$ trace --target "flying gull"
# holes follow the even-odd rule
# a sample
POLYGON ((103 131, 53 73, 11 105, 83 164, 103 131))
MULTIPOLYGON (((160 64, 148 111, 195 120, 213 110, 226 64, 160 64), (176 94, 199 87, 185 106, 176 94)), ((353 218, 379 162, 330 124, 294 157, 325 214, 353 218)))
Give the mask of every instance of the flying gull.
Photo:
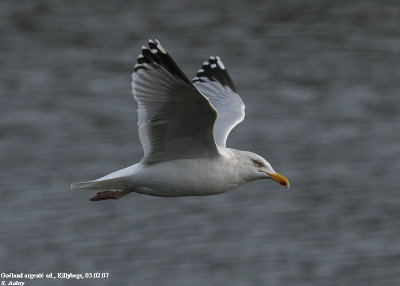
POLYGON ((269 163, 263 157, 251 152, 227 148, 226 143, 230 131, 245 118, 245 107, 225 67, 219 57, 211 57, 204 63, 191 82, 176 64, 158 40, 149 40, 149 47, 143 46, 137 60, 132 77, 132 94, 138 105, 138 127, 140 140, 145 154, 140 162, 92 181, 73 183, 70 189, 88 189, 103 190, 89 200, 94 201, 120 198, 131 192, 164 197, 197 196, 221 194, 238 187, 248 182, 260 179, 271 179, 289 188, 289 181, 283 176, 275 172, 269 163))

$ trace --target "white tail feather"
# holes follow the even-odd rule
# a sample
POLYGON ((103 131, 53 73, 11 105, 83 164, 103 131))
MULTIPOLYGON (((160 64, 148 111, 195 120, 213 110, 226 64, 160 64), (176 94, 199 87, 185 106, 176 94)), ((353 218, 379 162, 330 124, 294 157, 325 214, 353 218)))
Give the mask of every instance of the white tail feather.
POLYGON ((91 189, 102 190, 111 189, 126 190, 127 186, 127 182, 125 177, 120 177, 118 178, 108 179, 102 180, 98 180, 83 182, 79 182, 71 184, 71 189, 91 189))

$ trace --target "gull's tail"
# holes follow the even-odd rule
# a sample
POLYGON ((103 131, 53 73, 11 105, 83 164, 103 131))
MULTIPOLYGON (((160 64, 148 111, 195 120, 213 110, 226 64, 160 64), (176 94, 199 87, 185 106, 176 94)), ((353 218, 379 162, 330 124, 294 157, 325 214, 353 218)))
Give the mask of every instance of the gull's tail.
POLYGON ((81 182, 73 183, 71 185, 71 189, 85 189, 104 190, 113 189, 122 190, 126 190, 127 186, 127 182, 125 178, 123 177, 118 177, 120 178, 104 179, 100 179, 92 181, 81 182))
POLYGON ((121 190, 128 190, 132 175, 134 174, 138 164, 135 165, 116 171, 93 181, 79 182, 71 184, 71 189, 83 189, 106 190, 110 189, 121 190))

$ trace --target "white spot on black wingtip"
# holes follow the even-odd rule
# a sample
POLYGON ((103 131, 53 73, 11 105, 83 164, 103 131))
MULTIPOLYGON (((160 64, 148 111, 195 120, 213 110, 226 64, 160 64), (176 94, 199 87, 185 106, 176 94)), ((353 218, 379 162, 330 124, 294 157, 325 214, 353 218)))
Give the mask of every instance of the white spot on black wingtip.
POLYGON ((211 61, 215 61, 215 57, 214 56, 210 56, 209 58, 211 61))
POLYGON ((153 54, 157 54, 158 52, 158 50, 156 49, 150 49, 150 50, 153 54))
POLYGON ((143 65, 142 63, 143 68, 149 70, 150 70, 150 65, 148 63, 144 63, 143 65))
POLYGON ((159 50, 164 54, 167 54, 167 51, 165 49, 156 38, 155 41, 159 50))
POLYGON ((219 57, 217 57, 217 63, 219 67, 223 70, 225 70, 225 67, 219 57))
POLYGON ((217 67, 218 66, 214 63, 209 66, 213 69, 217 67))
POLYGON ((157 49, 157 45, 153 40, 149 39, 148 42, 150 50, 155 49, 157 49))
POLYGON ((139 71, 140 70, 148 70, 150 69, 149 65, 145 62, 141 62, 143 63, 136 63, 134 66, 134 71, 135 73, 139 71))
POLYGON ((141 67, 142 69, 142 65, 137 63, 137 64, 134 65, 134 71, 137 72, 141 67))
POLYGON ((142 46, 141 49, 144 50, 148 50, 148 47, 144 46, 142 46))
POLYGON ((202 66, 208 66, 210 64, 208 63, 210 62, 206 61, 202 63, 202 66))
POLYGON ((145 61, 143 54, 139 54, 137 58, 137 62, 140 64, 144 63, 145 61))

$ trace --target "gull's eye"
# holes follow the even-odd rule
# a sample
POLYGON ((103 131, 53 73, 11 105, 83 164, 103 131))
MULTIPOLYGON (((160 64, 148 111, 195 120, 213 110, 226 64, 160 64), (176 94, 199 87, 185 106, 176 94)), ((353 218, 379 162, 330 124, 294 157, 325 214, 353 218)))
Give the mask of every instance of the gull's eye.
POLYGON ((261 161, 257 160, 253 160, 253 161, 255 165, 255 166, 259 167, 263 167, 264 165, 261 161))

